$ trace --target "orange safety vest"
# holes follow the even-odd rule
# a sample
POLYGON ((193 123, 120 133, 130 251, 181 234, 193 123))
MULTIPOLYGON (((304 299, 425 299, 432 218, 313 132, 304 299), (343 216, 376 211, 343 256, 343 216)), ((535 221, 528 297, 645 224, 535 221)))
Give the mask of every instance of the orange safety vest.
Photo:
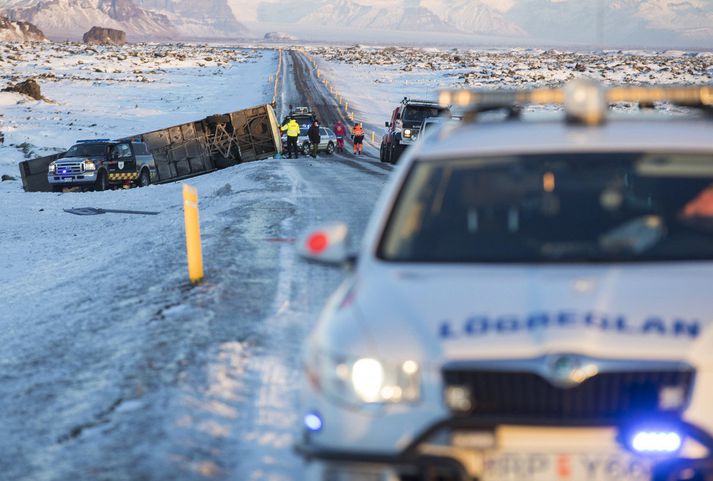
POLYGON ((364 134, 364 131, 362 127, 361 126, 357 126, 353 128, 353 134, 355 137, 362 136, 363 138, 364 134))

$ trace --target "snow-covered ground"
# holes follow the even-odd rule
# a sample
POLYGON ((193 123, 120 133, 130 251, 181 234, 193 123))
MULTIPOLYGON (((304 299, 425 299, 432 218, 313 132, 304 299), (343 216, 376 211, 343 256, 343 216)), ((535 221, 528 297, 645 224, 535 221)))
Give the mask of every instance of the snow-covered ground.
POLYGON ((611 84, 701 84, 713 82, 713 52, 655 51, 604 51, 595 53, 534 49, 426 49, 391 47, 324 47, 314 46, 308 50, 318 61, 320 69, 333 84, 338 92, 346 97, 355 111, 357 119, 365 122, 368 130, 377 131, 377 144, 393 109, 405 97, 436 100, 440 88, 503 88, 559 85, 575 77, 595 78, 611 84))
POLYGON ((0 128, 5 134, 5 144, 0 147, 0 174, 19 175, 15 165, 22 160, 68 148, 76 140, 86 138, 118 138, 203 118, 208 115, 246 108, 271 101, 272 86, 268 78, 276 69, 276 51, 193 45, 167 45, 141 44, 122 47, 108 47, 53 43, 0 44, 0 90, 7 84, 35 77, 46 100, 37 101, 16 93, 0 92, 0 128))

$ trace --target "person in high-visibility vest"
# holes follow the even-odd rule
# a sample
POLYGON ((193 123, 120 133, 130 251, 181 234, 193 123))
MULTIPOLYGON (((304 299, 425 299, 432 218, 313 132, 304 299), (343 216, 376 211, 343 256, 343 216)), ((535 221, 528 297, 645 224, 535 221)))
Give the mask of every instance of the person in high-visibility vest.
POLYGON ((291 159, 294 151, 294 157, 298 159, 298 140, 300 133, 300 126, 294 118, 290 118, 290 121, 281 128, 281 132, 282 131, 287 133, 287 146, 288 158, 291 159))
POLYGON ((356 123, 352 131, 354 155, 361 155, 363 147, 364 133, 363 127, 358 123, 356 123))

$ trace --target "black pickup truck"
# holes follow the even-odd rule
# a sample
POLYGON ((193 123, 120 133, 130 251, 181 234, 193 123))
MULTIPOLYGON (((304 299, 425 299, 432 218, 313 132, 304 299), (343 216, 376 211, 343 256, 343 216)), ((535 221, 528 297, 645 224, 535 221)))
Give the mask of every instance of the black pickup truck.
POLYGON ((157 171, 155 161, 146 144, 142 142, 124 141, 112 141, 104 139, 79 141, 73 146, 60 158, 49 164, 48 181, 54 191, 60 192, 69 187, 79 187, 101 191, 117 186, 146 186, 157 180, 157 171))

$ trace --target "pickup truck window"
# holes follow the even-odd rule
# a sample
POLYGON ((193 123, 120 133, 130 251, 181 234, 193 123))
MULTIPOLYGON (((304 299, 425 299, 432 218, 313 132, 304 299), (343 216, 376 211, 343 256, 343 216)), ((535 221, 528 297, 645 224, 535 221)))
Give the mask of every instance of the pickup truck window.
POLYGON ((713 260, 713 154, 694 155, 643 153, 585 153, 478 158, 458 161, 415 162, 393 210, 380 247, 379 256, 385 260, 407 262, 539 263, 556 262, 616 262, 674 260, 713 260))
POLYGON ((113 155, 112 157, 117 159, 126 158, 131 158, 132 157, 130 146, 127 144, 119 144, 114 147, 113 155))

